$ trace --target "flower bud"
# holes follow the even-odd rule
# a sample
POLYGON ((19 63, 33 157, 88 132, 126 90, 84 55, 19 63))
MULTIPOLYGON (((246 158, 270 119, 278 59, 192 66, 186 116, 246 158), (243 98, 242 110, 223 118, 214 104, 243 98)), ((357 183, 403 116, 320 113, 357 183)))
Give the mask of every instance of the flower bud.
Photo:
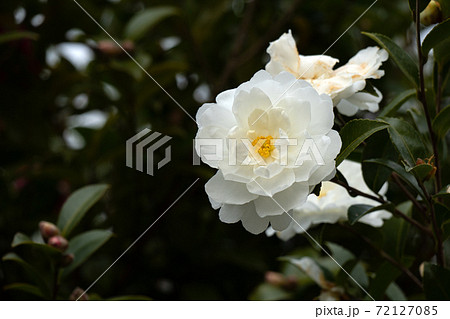
POLYGON ((124 53, 123 50, 126 50, 127 52, 134 51, 135 47, 134 42, 127 40, 123 41, 119 47, 114 41, 108 40, 102 40, 97 43, 97 49, 104 54, 110 56, 118 56, 124 53))
POLYGON ((59 230, 56 225, 55 225, 52 223, 44 221, 40 221, 39 226, 40 232, 45 241, 51 237, 59 235, 59 230))
POLYGON ((74 259, 74 255, 72 254, 64 254, 62 257, 61 261, 61 265, 62 267, 66 267, 72 263, 74 259))
POLYGON ((433 0, 431 1, 430 1, 428 5, 420 14, 420 23, 426 26, 437 23, 442 22, 442 14, 441 7, 438 1, 433 0))
POLYGON ((68 241, 63 237, 58 235, 50 238, 49 237, 48 244, 49 245, 61 251, 65 251, 68 247, 68 241))
POLYGON ((424 277, 424 268, 425 264, 423 263, 421 263, 419 267, 419 273, 422 278, 424 277))
POLYGON ((76 287, 71 294, 69 298, 72 301, 88 301, 89 299, 88 293, 87 295, 84 290, 79 287, 76 287))
POLYGON ((267 271, 265 274, 265 280, 266 282, 275 286, 282 286, 285 282, 285 277, 283 274, 276 272, 271 271, 267 271))

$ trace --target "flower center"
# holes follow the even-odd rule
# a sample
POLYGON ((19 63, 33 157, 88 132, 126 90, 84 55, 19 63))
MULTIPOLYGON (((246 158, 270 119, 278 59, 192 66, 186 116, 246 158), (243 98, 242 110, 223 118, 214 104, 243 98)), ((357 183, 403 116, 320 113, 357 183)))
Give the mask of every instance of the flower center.
POLYGON ((260 140, 264 140, 264 142, 260 147, 258 150, 258 152, 262 157, 266 158, 270 156, 272 151, 276 148, 275 147, 273 144, 273 137, 269 135, 270 136, 265 137, 261 136, 257 137, 252 143, 252 146, 255 146, 260 140))

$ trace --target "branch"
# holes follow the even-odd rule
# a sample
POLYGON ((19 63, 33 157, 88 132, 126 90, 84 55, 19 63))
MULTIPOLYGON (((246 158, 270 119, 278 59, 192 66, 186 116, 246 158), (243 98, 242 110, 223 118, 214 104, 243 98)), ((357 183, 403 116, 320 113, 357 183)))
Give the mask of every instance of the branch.
MULTIPOLYGON (((391 203, 380 197, 378 197, 362 192, 335 178, 330 181, 346 188, 350 196, 362 196, 373 200, 378 202, 382 204, 386 204, 391 203)), ((415 220, 406 215, 397 209, 395 207, 393 211, 394 216, 400 217, 408 222, 413 225, 427 235, 433 237, 433 235, 430 230, 419 223, 415 220)))
POLYGON ((417 201, 417 200, 408 190, 402 183, 399 178, 397 173, 393 172, 391 175, 392 179, 408 198, 416 207, 421 213, 427 222, 431 221, 430 220, 430 219, 426 214, 427 209, 421 204, 417 201))
POLYGON ((419 71, 420 89, 418 89, 418 96, 423 106, 424 111, 431 140, 435 161, 436 170, 435 177, 435 192, 438 192, 441 188, 440 168, 439 157, 437 146, 436 137, 432 127, 431 119, 428 108, 425 93, 424 73, 423 66, 423 59, 420 38, 420 19, 419 4, 419 0, 416 0, 415 20, 416 26, 416 41, 418 53, 419 63, 419 71))
MULTIPOLYGON (((423 60, 420 39, 420 22, 419 1, 416 0, 415 20, 416 26, 416 38, 419 61, 419 69, 420 87, 419 96, 423 106, 431 139, 435 160, 436 171, 435 176, 435 192, 437 192, 441 189, 440 168, 436 137, 432 128, 431 119, 427 105, 425 90, 423 66, 423 60)), ((437 224, 433 202, 425 187, 422 187, 427 198, 426 198, 430 205, 432 223, 437 246, 437 260, 440 266, 444 266, 445 262, 443 251, 443 242, 440 230, 437 224)))
POLYGON ((405 274, 418 286, 423 290, 423 286, 420 280, 407 268, 403 265, 401 264, 393 258, 382 249, 376 246, 370 239, 354 230, 353 228, 345 224, 340 224, 344 227, 351 232, 355 234, 361 238, 364 241, 373 249, 384 259, 393 265, 405 274))
MULTIPOLYGON (((218 80, 214 91, 217 93, 221 91, 226 88, 226 84, 233 73, 239 67, 248 61, 266 47, 269 42, 279 35, 280 31, 285 25, 294 15, 295 11, 302 0, 293 0, 291 6, 280 19, 279 19, 272 25, 267 33, 259 38, 259 41, 255 42, 252 46, 243 52, 240 56, 236 56, 235 58, 231 58, 222 73, 222 77, 218 80)), ((245 27, 244 20, 240 26, 245 27)), ((247 13, 250 15, 250 6, 247 13)))

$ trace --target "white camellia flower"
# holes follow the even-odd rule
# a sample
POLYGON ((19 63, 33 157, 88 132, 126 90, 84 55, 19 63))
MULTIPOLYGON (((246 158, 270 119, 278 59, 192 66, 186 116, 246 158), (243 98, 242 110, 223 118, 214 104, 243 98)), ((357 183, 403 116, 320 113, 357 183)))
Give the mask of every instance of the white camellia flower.
POLYGON ((216 103, 206 103, 198 111, 196 119, 199 128, 195 142, 196 151, 204 163, 219 170, 205 185, 206 192, 214 209, 219 209, 219 219, 226 223, 235 223, 240 221, 249 232, 256 234, 265 231, 270 223, 273 228, 280 231, 286 229, 292 220, 287 212, 303 203, 316 184, 333 177, 335 173, 335 158, 341 149, 341 140, 339 134, 332 129, 334 118, 332 101, 328 95, 320 95, 306 81, 298 80, 290 73, 284 72, 274 76, 262 69, 254 75, 251 80, 242 84, 237 88, 223 92, 217 96, 216 103))
MULTIPOLYGON (((314 225, 322 223, 335 223, 339 221, 347 220, 347 210, 351 205, 362 204, 377 206, 380 203, 362 196, 351 197, 345 188, 332 182, 324 181, 319 196, 310 193, 306 202, 293 210, 292 216, 295 221, 292 221, 288 228, 283 231, 277 233, 278 237, 284 240, 288 240, 298 233, 302 233, 314 225)), ((373 195, 375 195, 367 186, 364 181, 362 174, 361 164, 347 160, 344 160, 337 169, 344 175, 349 185, 363 192, 373 195)), ((383 219, 387 219, 391 217, 391 213, 384 210, 380 210, 364 216, 358 221, 376 227, 381 227, 383 224, 383 219)), ((387 184, 385 184, 380 191, 381 196, 385 194, 387 190, 387 184)), ((268 230, 267 234, 272 235, 274 230, 268 230)))
POLYGON ((296 44, 289 29, 288 33, 283 34, 278 40, 271 42, 267 50, 271 58, 266 66, 266 70, 273 75, 286 71, 295 75, 297 79, 302 79, 307 81, 321 94, 328 94, 332 99, 334 104, 340 113, 349 116, 355 115, 358 110, 367 110, 371 112, 375 112, 379 109, 378 105, 382 98, 381 92, 375 88, 376 96, 365 92, 360 92, 366 87, 366 79, 379 79, 384 75, 384 71, 379 69, 382 63, 387 60, 388 54, 385 50, 377 47, 369 47, 358 52, 346 65, 342 66, 335 70, 332 69, 339 60, 325 55, 304 56, 298 54, 296 44))

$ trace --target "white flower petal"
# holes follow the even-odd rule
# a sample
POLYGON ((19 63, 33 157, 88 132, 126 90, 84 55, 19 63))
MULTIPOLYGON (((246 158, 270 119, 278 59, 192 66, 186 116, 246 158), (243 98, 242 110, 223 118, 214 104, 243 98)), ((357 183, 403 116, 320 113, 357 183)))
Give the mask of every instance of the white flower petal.
POLYGON ((245 184, 227 180, 225 180, 223 176, 221 171, 218 171, 205 185, 205 189, 209 197, 211 197, 214 201, 226 204, 234 204, 238 205, 247 203, 257 198, 259 196, 249 192, 246 187, 245 184))
POLYGON ((253 203, 251 203, 243 206, 244 212, 241 220, 242 224, 246 230, 253 234, 258 234, 264 232, 267 228, 269 224, 269 219, 268 217, 264 218, 262 218, 257 214, 253 205, 253 203))
POLYGON ((248 120, 250 116, 257 109, 263 110, 263 112, 268 110, 273 106, 269 98, 261 89, 257 88, 252 88, 250 92, 244 91, 239 91, 236 96, 234 101, 233 108, 233 112, 235 116, 239 126, 244 127, 248 127, 248 120))
POLYGON ((274 195, 273 197, 263 196, 258 197, 254 202, 258 215, 262 217, 280 215, 285 212, 287 212, 293 208, 299 206, 304 203, 309 192, 309 187, 301 183, 294 183, 293 185, 285 190, 274 195))
POLYGON ((222 222, 227 223, 235 223, 241 220, 241 219, 243 215, 246 210, 247 205, 250 207, 253 206, 253 202, 248 204, 244 205, 238 205, 224 204, 221 208, 219 212, 219 218, 222 222))
POLYGON ((271 196, 284 190, 291 186, 295 181, 295 176, 294 172, 290 169, 284 169, 277 175, 270 178, 257 177, 252 181, 247 184, 247 190, 251 193, 263 196, 271 196))
POLYGON ((271 57, 271 61, 266 65, 266 70, 272 74, 277 74, 283 71, 288 71, 294 73, 298 71, 299 65, 299 57, 296 46, 295 41, 292 36, 291 30, 289 30, 288 33, 283 34, 277 41, 271 42, 267 50, 271 57))
POLYGON ((276 216, 270 216, 270 223, 273 229, 277 231, 281 231, 287 228, 292 221, 292 217, 287 213, 283 213, 283 214, 276 216))

